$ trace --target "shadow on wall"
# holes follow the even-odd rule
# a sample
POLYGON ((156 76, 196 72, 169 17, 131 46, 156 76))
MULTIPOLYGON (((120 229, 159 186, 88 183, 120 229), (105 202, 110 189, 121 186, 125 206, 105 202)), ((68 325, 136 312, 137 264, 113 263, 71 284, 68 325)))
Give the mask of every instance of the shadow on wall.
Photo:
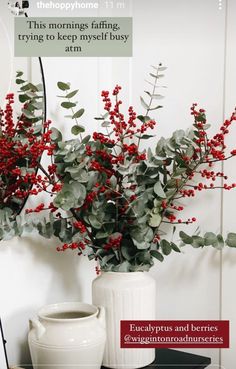
POLYGON ((19 310, 17 314, 12 315, 5 323, 5 337, 14 337, 14 339, 8 339, 7 346, 8 358, 10 365, 18 365, 27 368, 31 369, 31 360, 27 337, 28 333, 27 329, 28 325, 29 316, 32 316, 32 312, 34 309, 33 307, 26 310, 19 310), (14 351, 12 351, 17 343, 18 355, 18 363, 12 362, 11 354, 14 351))
POLYGON ((20 365, 28 368, 30 361, 30 357, 27 339, 29 319, 35 316, 38 310, 45 305, 58 302, 71 301, 85 301, 90 302, 90 288, 92 280, 96 276, 94 265, 84 257, 78 257, 76 252, 69 250, 66 252, 57 252, 56 248, 58 244, 58 240, 49 240, 33 235, 29 237, 0 242, 0 273, 1 299, 0 308, 4 323, 4 328, 5 336, 8 342, 7 347, 10 365, 20 365))
MULTIPOLYGON (((165 284, 166 288, 176 288, 176 281, 180 281, 181 287, 186 288, 198 281, 197 277, 199 269, 205 270, 206 274, 211 270, 213 272, 220 272, 220 252, 209 247, 209 248, 201 249, 203 248, 194 249, 190 246, 186 246, 181 249, 182 253, 176 253, 172 252, 170 256, 165 257, 164 263, 157 262, 155 267, 150 270, 154 278, 157 273, 161 279, 165 280, 165 284)), ((235 266, 236 264, 236 257, 235 259, 235 266)))
POLYGON ((61 243, 58 240, 46 239, 40 237, 32 242, 32 238, 26 237, 28 238, 24 238, 25 242, 25 246, 32 254, 32 261, 36 267, 47 267, 51 280, 48 279, 46 275, 42 282, 43 284, 48 283, 48 294, 45 298, 45 303, 54 303, 58 297, 66 298, 70 300, 76 297, 78 300, 82 299, 81 282, 77 277, 77 271, 80 267, 82 261, 80 257, 78 257, 77 253, 70 250, 67 250, 70 252, 60 252, 56 251, 56 247, 61 243))
POLYGON ((74 295, 78 299, 82 298, 81 289, 81 284, 78 278, 76 278, 78 269, 80 268, 80 264, 83 263, 82 258, 78 257, 76 252, 57 252, 56 248, 58 244, 58 240, 48 240, 34 235, 31 237, 25 237, 1 242, 0 246, 0 254, 8 253, 6 260, 8 263, 8 269, 15 270, 14 275, 18 269, 23 274, 32 272, 28 276, 29 286, 22 286, 26 289, 31 287, 33 282, 37 282, 39 288, 47 289, 48 293, 44 295, 45 303, 55 302, 55 297, 60 297, 60 292, 64 297, 73 298, 74 295))
POLYGON ((233 249, 228 249, 223 251, 223 262, 226 267, 227 265, 227 268, 235 268, 236 264, 236 252, 235 248, 231 248, 233 249))
MULTIPOLYGON (((167 257, 163 263, 156 263, 155 267, 151 269, 151 273, 157 282, 157 295, 156 299, 157 309, 157 315, 158 319, 168 320, 171 319, 175 320, 198 319, 218 319, 219 313, 220 284, 221 272, 221 256, 219 251, 211 248, 199 249, 192 249, 189 245, 182 249, 183 254, 176 254, 174 253, 167 257), (206 284, 201 284, 204 279, 206 284), (167 310, 166 306, 170 307, 167 310)), ((222 251, 223 255, 223 265, 228 267, 230 262, 230 268, 235 270, 236 260, 236 253, 232 254, 233 250, 226 249, 222 251)))

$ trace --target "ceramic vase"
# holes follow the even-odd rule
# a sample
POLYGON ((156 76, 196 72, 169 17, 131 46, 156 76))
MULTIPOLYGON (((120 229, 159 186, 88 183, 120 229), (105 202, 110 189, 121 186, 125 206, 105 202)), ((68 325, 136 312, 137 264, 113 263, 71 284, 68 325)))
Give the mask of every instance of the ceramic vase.
POLYGON ((113 368, 122 369, 120 368, 131 369, 142 368, 153 362, 155 358, 155 350, 146 348, 127 348, 129 349, 120 348, 120 320, 155 320, 156 302, 156 287, 155 280, 146 272, 133 272, 127 273, 103 272, 93 282, 92 290, 93 300, 93 304, 97 305, 101 305, 105 308, 106 320, 107 341, 104 354, 103 365, 109 368, 113 368))
POLYGON ((83 303, 64 303, 46 306, 38 312, 38 319, 30 320, 30 330, 28 338, 31 356, 34 369, 50 369, 54 368, 59 369, 100 369, 102 361, 106 336, 104 323, 105 323, 104 309, 91 305, 83 303))

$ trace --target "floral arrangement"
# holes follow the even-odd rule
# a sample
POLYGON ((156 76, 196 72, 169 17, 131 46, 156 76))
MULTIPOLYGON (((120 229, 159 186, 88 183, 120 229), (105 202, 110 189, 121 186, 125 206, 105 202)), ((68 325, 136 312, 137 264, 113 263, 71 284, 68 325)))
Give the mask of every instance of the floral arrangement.
POLYGON ((23 73, 17 71, 16 83, 19 87, 19 100, 22 105, 21 112, 15 117, 13 108, 14 104, 14 94, 10 93, 6 96, 6 105, 4 110, 0 109, 0 210, 0 238, 10 237, 16 233, 13 227, 14 223, 19 220, 16 216, 22 209, 29 195, 34 195, 43 190, 43 184, 42 177, 37 174, 37 168, 41 166, 39 160, 45 150, 50 150, 50 139, 49 135, 43 132, 44 128, 43 119, 43 98, 41 85, 34 85, 22 79, 23 73), (32 188, 35 184, 36 188, 32 188))
MULTIPOLYGON (((45 131, 37 136, 30 122, 13 125, 12 116, 12 95, 8 96, 8 103, 5 112, 5 123, 2 119, 2 140, 8 136, 17 137, 9 150, 16 153, 17 158, 10 167, 5 160, 5 151, 1 152, 4 174, 11 182, 4 181, 1 186, 5 188, 5 199, 2 203, 8 206, 14 201, 20 201, 22 196, 35 195, 43 191, 49 193, 52 201, 48 204, 41 203, 34 209, 27 209, 28 216, 23 226, 18 217, 11 221, 11 231, 18 236, 29 224, 34 225, 42 236, 50 238, 55 235, 62 242, 62 246, 58 246, 58 251, 77 250, 79 254, 85 254, 91 259, 96 259, 101 270, 124 271, 139 271, 148 270, 154 263, 154 258, 161 261, 173 251, 180 252, 179 246, 166 238, 163 227, 168 224, 174 233, 179 224, 186 225, 197 221, 194 217, 183 219, 180 215, 184 208, 181 200, 192 197, 199 191, 220 188, 227 190, 236 187, 235 183, 226 183, 227 177, 224 173, 212 170, 215 163, 224 161, 236 155, 236 149, 227 154, 225 139, 231 125, 236 118, 235 112, 221 126, 218 133, 210 138, 207 133, 208 126, 205 111, 195 104, 190 108, 193 119, 193 126, 187 132, 177 129, 169 139, 160 138, 154 150, 141 148, 142 141, 154 137, 151 133, 156 126, 156 121, 150 117, 150 113, 162 107, 154 102, 163 97, 155 91, 166 67, 159 65, 151 75, 152 91, 145 91, 147 98, 141 97, 141 103, 146 112, 142 115, 137 115, 131 105, 126 116, 122 113, 121 87, 117 85, 111 94, 107 91, 102 91, 105 114, 96 119, 101 123, 101 131, 93 133, 92 137, 85 134, 85 127, 79 123, 79 119, 84 113, 84 109, 77 109, 77 103, 73 101, 79 90, 71 91, 69 83, 58 82, 58 87, 63 93, 61 106, 73 113, 69 116, 75 123, 71 129, 75 138, 65 141, 60 131, 55 128, 50 128, 50 121, 44 124, 45 131), (40 159, 44 151, 51 157, 50 165, 41 166, 40 159), (34 214, 43 211, 49 212, 50 216, 39 220, 34 219, 34 214), (217 179, 224 182, 223 186, 216 184, 217 179), (199 182, 198 176, 204 179, 205 183, 199 182), (40 170, 40 174, 35 174, 35 168, 40 170), (14 182, 13 188, 7 185, 14 182)), ((230 233, 225 240, 222 235, 209 232, 202 236, 196 234, 191 237, 181 230, 179 234, 182 243, 197 247, 212 246, 220 250, 225 245, 236 248, 236 234, 230 233)), ((27 117, 29 106, 24 106, 23 117, 27 117)))

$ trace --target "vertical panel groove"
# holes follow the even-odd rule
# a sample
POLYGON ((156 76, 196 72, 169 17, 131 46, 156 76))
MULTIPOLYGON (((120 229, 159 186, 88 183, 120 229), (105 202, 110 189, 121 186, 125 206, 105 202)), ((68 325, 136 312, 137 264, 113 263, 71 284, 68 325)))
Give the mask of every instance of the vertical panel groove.
MULTIPOLYGON (((223 81, 222 102, 222 121, 226 120, 225 119, 226 99, 226 84, 227 62, 227 49, 228 27, 228 0, 225 0, 225 12, 224 45, 224 54, 223 59, 224 57, 223 66, 224 64, 223 73, 223 81)), ((219 283, 219 320, 222 320, 223 308, 223 262, 222 249, 220 252, 220 260, 219 283)), ((221 189, 220 213, 220 232, 223 233, 224 227, 224 191, 225 190, 221 189)), ((219 368, 223 367, 222 366, 222 351, 223 350, 219 349, 219 368)), ((224 161, 221 164, 221 171, 224 172, 224 161)), ((223 188, 224 181, 223 176, 221 179, 221 185, 223 188)))
MULTIPOLYGON (((129 104, 130 106, 133 105, 133 58, 129 58, 129 104)), ((130 0, 129 15, 129 16, 133 18, 133 0, 130 0)), ((133 51, 134 53, 134 48, 133 51)))
POLYGON ((27 80, 31 82, 32 82, 32 59, 33 58, 29 57, 27 59, 27 80))

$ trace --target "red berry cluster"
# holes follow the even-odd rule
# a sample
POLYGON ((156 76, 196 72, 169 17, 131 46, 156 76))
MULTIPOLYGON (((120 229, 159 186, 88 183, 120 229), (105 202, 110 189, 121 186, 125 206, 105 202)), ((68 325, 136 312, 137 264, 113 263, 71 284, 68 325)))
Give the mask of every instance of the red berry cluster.
MULTIPOLYGON (((198 130, 198 137, 195 141, 199 147, 195 152, 202 152, 206 148, 208 149, 206 159, 207 162, 211 163, 212 160, 220 161, 225 160, 225 154, 224 150, 226 149, 225 141, 225 137, 229 132, 229 127, 231 126, 232 122, 236 120, 236 115, 234 111, 230 118, 231 119, 225 121, 221 126, 219 132, 210 139, 208 138, 205 127, 206 121, 205 110, 201 109, 197 110, 197 104, 193 104, 191 108, 191 114, 194 115, 195 121, 195 126, 198 130)), ((231 155, 235 155, 236 151, 231 151, 231 155)))
POLYGON ((36 195, 40 192, 45 191, 50 184, 50 175, 53 176, 56 170, 52 165, 49 176, 36 175, 35 171, 38 167, 41 156, 45 153, 52 156, 55 146, 51 141, 51 130, 49 129, 50 121, 45 123, 45 132, 40 135, 35 135, 33 124, 23 113, 18 120, 14 123, 13 114, 14 94, 9 94, 5 97, 7 101, 5 109, 0 111, 0 171, 1 175, 0 184, 0 203, 11 208, 13 198, 24 199, 29 195, 36 195))
MULTIPOLYGON (((104 109, 108 111, 110 124, 112 130, 106 134, 94 132, 93 139, 104 145, 112 145, 108 147, 114 147, 112 154, 105 154, 101 151, 95 153, 97 154, 95 162, 92 162, 93 169, 100 171, 107 171, 104 168, 116 165, 123 164, 126 157, 131 157, 135 163, 146 160, 146 153, 139 152, 139 141, 142 134, 150 128, 153 129, 156 123, 154 120, 149 120, 138 126, 137 120, 137 116, 132 106, 129 107, 128 112, 128 118, 126 122, 124 114, 120 112, 120 106, 122 105, 122 101, 118 97, 121 87, 117 85, 112 94, 116 100, 113 107, 109 95, 109 91, 102 91, 103 102, 105 102, 104 109), (128 144, 128 139, 133 139, 134 137, 138 137, 138 143, 134 143, 128 144), (107 166, 101 164, 105 162, 109 164, 107 166), (113 135, 115 138, 111 138, 113 135)), ((95 154, 92 150, 90 145, 86 145, 86 151, 88 156, 95 156, 95 154)), ((116 168, 114 167, 111 175, 115 174, 116 168)))
POLYGON ((45 206, 44 203, 39 204, 35 209, 26 209, 26 212, 27 214, 35 212, 36 213, 38 213, 42 211, 43 210, 45 210, 45 206))
POLYGON ((192 218, 190 220, 190 218, 186 221, 181 220, 183 219, 178 219, 178 223, 184 223, 188 225, 188 224, 192 224, 192 223, 196 222, 197 219, 194 217, 192 218))
POLYGON ((108 250, 107 251, 113 248, 117 249, 118 247, 119 249, 122 239, 122 235, 117 236, 119 237, 113 237, 111 236, 108 240, 108 241, 104 246, 104 250, 108 250))
POLYGON ((149 129, 154 129, 156 124, 157 123, 153 120, 150 120, 146 122, 141 125, 140 129, 137 130, 137 132, 139 132, 143 134, 144 133, 149 129))
POLYGON ((115 141, 110 139, 103 134, 101 133, 94 132, 93 135, 94 142, 95 141, 99 141, 103 144, 105 144, 114 145, 115 143, 115 141))
POLYGON ((116 85, 114 89, 112 95, 113 93, 113 97, 114 96, 118 95, 121 89, 121 86, 117 85, 116 85))
MULTIPOLYGON (((156 123, 153 119, 145 122, 139 127, 137 127, 137 115, 132 106, 129 107, 128 112, 129 117, 127 121, 125 121, 124 114, 120 112, 120 106, 122 105, 122 101, 118 99, 118 97, 121 87, 117 85, 114 90, 112 95, 116 97, 115 105, 112 109, 112 104, 111 100, 109 96, 109 91, 102 91, 103 102, 105 102, 104 109, 108 111, 109 115, 109 119, 112 126, 112 131, 116 138, 115 145, 119 142, 123 142, 124 138, 128 138, 132 139, 135 135, 142 134, 148 130, 149 128, 153 129, 156 123)), ((107 138, 103 134, 104 138, 100 137, 99 139, 103 141, 107 138)))
POLYGON ((61 246, 63 247, 57 247, 57 251, 65 251, 69 249, 74 250, 79 249, 82 254, 83 249, 84 251, 86 247, 86 246, 84 242, 80 241, 82 242, 79 242, 65 243, 61 246))
POLYGON ((98 266, 96 266, 95 269, 96 274, 99 275, 100 275, 101 271, 100 267, 98 266))
POLYGON ((73 223, 74 228, 78 229, 80 233, 85 233, 87 230, 86 226, 80 221, 77 221, 73 223))

